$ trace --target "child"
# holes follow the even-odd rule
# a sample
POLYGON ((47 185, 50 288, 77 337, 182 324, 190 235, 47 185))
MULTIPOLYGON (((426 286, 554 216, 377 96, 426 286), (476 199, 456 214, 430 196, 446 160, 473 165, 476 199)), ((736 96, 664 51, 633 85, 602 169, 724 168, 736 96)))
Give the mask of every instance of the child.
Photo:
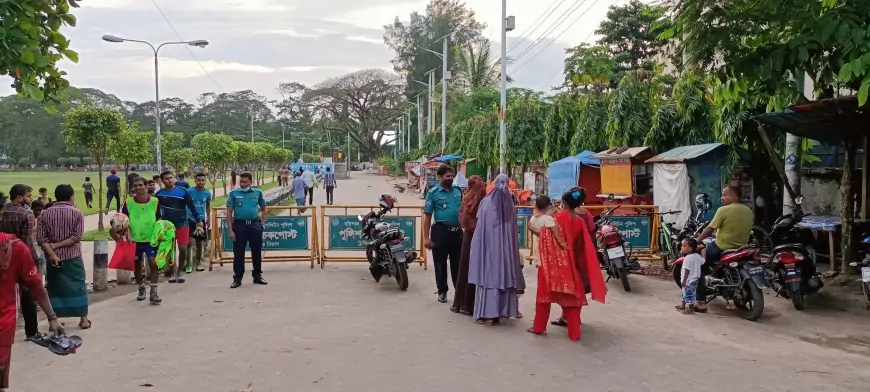
POLYGON ((48 197, 47 192, 47 188, 43 187, 40 187, 38 191, 40 196, 39 196, 38 200, 42 202, 44 206, 52 202, 51 198, 48 197))
POLYGON ((677 310, 686 315, 694 314, 698 281, 701 275, 701 270, 704 260, 697 251, 697 241, 692 238, 687 238, 682 241, 681 252, 684 256, 681 273, 682 277, 683 297, 681 304, 676 306, 677 310))
MULTIPOLYGON (((38 224, 41 213, 44 210, 45 206, 42 201, 38 200, 33 200, 30 205, 31 211, 34 216, 34 223, 33 232, 36 233, 38 229, 38 224)), ((44 281, 46 273, 46 258, 44 252, 40 247, 36 251, 37 259, 34 261, 37 266, 38 271, 44 281)))
MULTIPOLYGON (((529 222, 529 228, 531 233, 536 237, 540 237, 541 231, 545 228, 550 229, 557 242, 561 245, 566 243, 560 234, 555 228, 556 222, 552 216, 555 211, 555 209, 550 198, 546 195, 541 195, 536 198, 536 207, 532 217, 529 222)), ((536 268, 540 266, 539 258, 535 257, 535 262, 536 268)))
POLYGON ((94 189, 93 184, 89 181, 91 181, 90 177, 85 177, 85 181, 82 185, 84 192, 85 201, 88 208, 92 208, 93 194, 94 189))
POLYGON ((123 232, 118 232, 111 230, 110 234, 114 240, 119 241, 124 237, 128 237, 135 245, 135 260, 134 273, 138 289, 137 301, 144 301, 146 297, 146 291, 145 278, 143 272, 144 260, 143 253, 149 264, 148 279, 150 286, 149 302, 154 305, 159 304, 163 301, 157 293, 158 279, 158 266, 156 262, 157 250, 151 243, 152 234, 157 221, 156 217, 158 205, 157 198, 149 195, 143 178, 139 177, 133 179, 131 184, 135 196, 128 197, 121 210, 129 218, 129 227, 123 232))

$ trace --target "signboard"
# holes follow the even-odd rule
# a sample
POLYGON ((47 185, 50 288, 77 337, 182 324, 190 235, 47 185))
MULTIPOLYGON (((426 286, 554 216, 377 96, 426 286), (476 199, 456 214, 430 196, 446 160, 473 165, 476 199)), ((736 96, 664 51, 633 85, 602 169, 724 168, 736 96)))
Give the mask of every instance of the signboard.
MULTIPOLYGON (((272 217, 267 220, 266 226, 264 229, 262 251, 276 251, 305 250, 309 249, 308 242, 308 224, 307 217, 272 217)), ((229 236, 226 219, 221 219, 221 232, 224 251, 234 251, 233 242, 229 236)))
MULTIPOLYGON (((326 225, 327 232, 329 240, 328 242, 330 250, 364 250, 368 240, 363 239, 359 219, 355 216, 330 216, 326 225)), ((384 217, 381 221, 397 225, 408 239, 404 244, 407 250, 416 249, 416 221, 414 217, 384 217)))
POLYGON ((622 238, 631 245, 632 249, 650 249, 651 233, 650 216, 613 216, 609 219, 619 231, 622 238))
POLYGON ((522 248, 526 247, 528 243, 527 240, 528 231, 527 228, 528 216, 517 216, 517 222, 519 238, 519 246, 522 248))

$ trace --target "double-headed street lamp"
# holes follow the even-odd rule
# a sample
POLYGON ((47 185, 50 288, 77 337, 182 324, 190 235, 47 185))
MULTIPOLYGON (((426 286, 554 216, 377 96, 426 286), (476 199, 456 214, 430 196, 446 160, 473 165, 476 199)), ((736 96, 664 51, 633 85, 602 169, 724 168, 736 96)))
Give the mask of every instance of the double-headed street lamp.
POLYGON ((141 43, 147 45, 152 49, 154 57, 155 94, 155 113, 154 113, 156 125, 156 153, 157 167, 158 171, 162 170, 162 156, 161 133, 161 126, 159 102, 159 77, 158 54, 161 48, 167 45, 178 45, 183 44, 203 48, 210 43, 206 40, 180 41, 164 42, 155 47, 154 45, 146 41, 122 38, 111 35, 103 35, 102 39, 107 42, 116 43, 130 42, 141 43))

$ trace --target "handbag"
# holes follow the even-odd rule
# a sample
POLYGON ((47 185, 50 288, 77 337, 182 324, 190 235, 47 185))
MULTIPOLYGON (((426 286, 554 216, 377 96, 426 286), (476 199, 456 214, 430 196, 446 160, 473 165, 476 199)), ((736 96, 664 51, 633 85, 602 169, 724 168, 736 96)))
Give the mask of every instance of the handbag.
POLYGON ((125 240, 117 241, 115 250, 109 263, 107 268, 119 270, 134 271, 135 269, 135 263, 136 253, 135 255, 136 244, 125 240))

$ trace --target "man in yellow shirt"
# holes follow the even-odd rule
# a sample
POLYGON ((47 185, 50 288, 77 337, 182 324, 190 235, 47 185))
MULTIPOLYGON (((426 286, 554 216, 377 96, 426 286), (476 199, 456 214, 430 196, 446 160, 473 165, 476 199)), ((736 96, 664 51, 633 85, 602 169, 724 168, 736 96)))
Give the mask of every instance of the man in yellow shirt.
POLYGON ((706 268, 720 259, 722 251, 739 248, 748 244, 754 221, 754 215, 750 208, 740 203, 741 195, 741 189, 736 186, 730 185, 723 188, 721 195, 722 206, 717 210, 713 219, 698 238, 699 244, 716 230, 716 239, 706 247, 705 264, 702 270, 702 274, 699 280, 697 296, 699 300, 695 311, 706 312, 706 287, 705 283, 706 275, 706 268))

